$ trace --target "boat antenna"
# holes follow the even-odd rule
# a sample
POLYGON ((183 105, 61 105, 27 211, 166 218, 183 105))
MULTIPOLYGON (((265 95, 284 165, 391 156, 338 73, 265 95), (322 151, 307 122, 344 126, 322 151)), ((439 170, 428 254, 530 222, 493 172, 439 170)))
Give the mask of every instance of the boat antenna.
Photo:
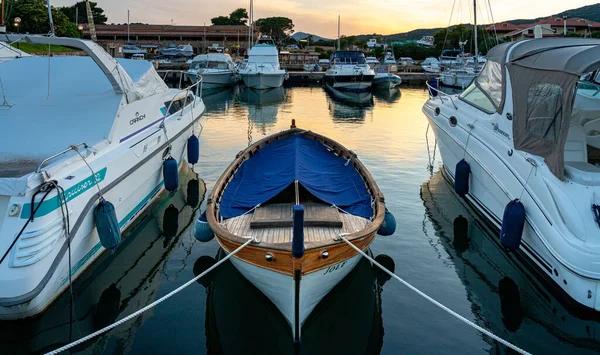
POLYGON ((130 41, 130 11, 128 8, 127 13, 127 20, 128 18, 127 27, 127 36, 128 44, 130 41))
POLYGON ((340 16, 338 13, 338 33, 337 48, 338 46, 337 50, 341 50, 340 45, 340 16))
POLYGON ((473 0, 474 12, 473 11, 474 19, 474 34, 475 60, 475 65, 477 68, 478 64, 478 42, 477 23, 477 0, 473 0))

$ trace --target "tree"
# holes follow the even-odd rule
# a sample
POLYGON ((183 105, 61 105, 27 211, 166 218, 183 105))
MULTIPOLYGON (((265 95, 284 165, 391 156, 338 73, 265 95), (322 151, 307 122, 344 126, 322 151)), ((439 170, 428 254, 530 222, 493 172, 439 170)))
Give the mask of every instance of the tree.
POLYGON ((232 25, 246 25, 246 23, 249 18, 248 14, 246 9, 242 8, 239 8, 230 13, 229 18, 229 24, 232 25))
POLYGON ((211 21, 212 25, 228 25, 230 24, 229 20, 230 21, 229 17, 225 16, 217 16, 219 17, 212 18, 211 21))
POLYGON ((246 21, 247 21, 249 17, 246 9, 242 8, 239 8, 231 12, 229 16, 220 16, 212 18, 211 21, 212 25, 246 25, 246 21))
POLYGON ((294 31, 294 25, 292 20, 286 17, 270 17, 268 18, 263 18, 255 21, 255 25, 262 34, 271 36, 272 39, 278 44, 282 44, 288 36, 290 36, 294 31))
MULTIPOLYGON (((6 9, 8 9, 6 18, 11 19, 15 17, 21 17, 21 22, 19 25, 19 32, 23 33, 28 32, 38 34, 46 34, 50 32, 50 28, 47 9, 47 2, 44 0, 12 0, 7 2, 6 9)), ((74 24, 70 22, 63 12, 56 8, 52 7, 51 9, 56 36, 80 37, 79 32, 74 24)), ((12 23, 12 29, 10 20, 8 28, 12 30, 18 29, 12 23)))
MULTIPOLYGON (((71 21, 79 23, 88 23, 86 6, 85 1, 80 1, 71 6, 59 7, 58 9, 71 21), (76 12, 78 16, 77 21, 75 21, 76 12)), ((102 8, 98 7, 96 2, 90 2, 89 2, 93 17, 94 24, 106 24, 107 18, 104 14, 104 10, 102 8)))

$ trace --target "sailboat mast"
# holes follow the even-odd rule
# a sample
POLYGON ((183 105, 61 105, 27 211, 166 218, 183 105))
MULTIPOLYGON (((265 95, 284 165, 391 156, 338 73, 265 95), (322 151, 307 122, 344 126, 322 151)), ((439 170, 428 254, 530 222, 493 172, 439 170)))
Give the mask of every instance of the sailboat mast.
POLYGON ((340 45, 340 15, 338 15, 338 37, 337 46, 337 50, 341 50, 340 45))
POLYGON ((128 21, 127 26, 128 42, 129 44, 130 40, 130 12, 128 8, 127 15, 128 21))
POLYGON ((477 23, 477 11, 476 4, 477 0, 473 0, 474 4, 474 32, 475 52, 475 65, 479 64, 478 63, 478 42, 477 23))

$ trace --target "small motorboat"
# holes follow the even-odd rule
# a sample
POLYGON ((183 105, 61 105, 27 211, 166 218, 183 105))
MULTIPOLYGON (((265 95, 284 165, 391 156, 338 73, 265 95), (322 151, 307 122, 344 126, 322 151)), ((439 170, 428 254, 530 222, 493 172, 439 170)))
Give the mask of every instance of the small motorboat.
POLYGON ((88 56, 29 57, 7 61, 0 65, 0 73, 5 101, 0 107, 0 117, 9 122, 0 132, 0 210, 4 212, 0 216, 0 319, 15 319, 33 316, 43 311, 106 250, 117 250, 121 235, 164 189, 171 190, 178 180, 178 166, 184 164, 193 149, 189 148, 197 121, 204 112, 204 105, 200 97, 194 95, 196 84, 183 90, 169 89, 148 61, 123 59, 115 60, 95 42, 70 38, 23 35, 6 35, 11 40, 24 40, 29 43, 77 48, 86 52, 88 56), (42 77, 49 81, 47 85, 29 85, 42 77))
POLYGON ((237 73, 232 59, 228 54, 216 53, 210 53, 197 56, 191 60, 190 68, 185 74, 190 78, 192 82, 196 82, 202 78, 202 88, 210 89, 219 87, 232 86, 237 80, 237 73))
POLYGON ((398 87, 402 83, 402 79, 398 75, 394 74, 389 70, 389 66, 385 65, 386 66, 380 66, 375 68, 375 76, 372 84, 374 88, 391 89, 398 87))
POLYGON ((340 234, 363 251, 370 246, 384 220, 386 213, 383 196, 371 175, 353 152, 327 137, 297 128, 292 122, 292 128, 267 137, 251 145, 239 154, 217 181, 207 204, 206 219, 221 246, 228 254, 251 239, 255 240, 230 259, 239 272, 271 300, 290 324, 294 340, 299 342, 302 324, 325 295, 357 265, 361 257, 341 239, 340 234))

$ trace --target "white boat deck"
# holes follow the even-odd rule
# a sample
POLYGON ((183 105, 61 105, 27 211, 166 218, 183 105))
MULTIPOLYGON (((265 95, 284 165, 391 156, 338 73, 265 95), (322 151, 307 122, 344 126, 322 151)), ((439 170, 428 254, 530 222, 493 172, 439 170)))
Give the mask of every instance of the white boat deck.
MULTIPOLYGON (((245 237, 251 236, 262 242, 275 244, 292 242, 292 230, 291 225, 293 204, 272 204, 259 207, 254 212, 225 220, 222 225, 232 234, 245 237)), ((306 243, 331 241, 342 233, 352 233, 362 230, 370 223, 368 219, 344 213, 333 207, 322 204, 304 204, 305 218, 304 238, 306 243)))

